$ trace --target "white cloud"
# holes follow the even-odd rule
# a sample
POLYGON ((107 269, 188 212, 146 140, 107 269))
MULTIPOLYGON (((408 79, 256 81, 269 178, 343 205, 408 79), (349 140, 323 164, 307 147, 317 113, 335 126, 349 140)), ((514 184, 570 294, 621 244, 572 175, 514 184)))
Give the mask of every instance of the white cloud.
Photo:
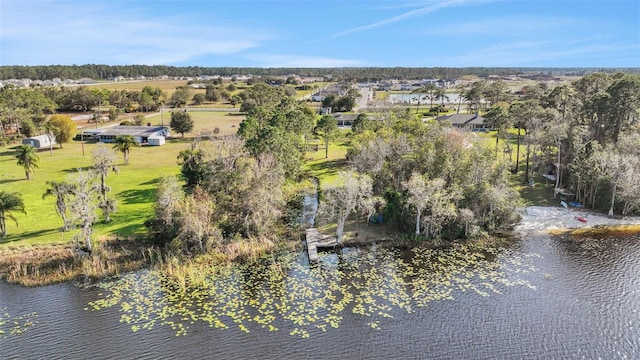
POLYGON ((265 67, 310 67, 317 68, 340 67, 354 67, 363 66, 366 64, 359 60, 330 58, 326 57, 294 55, 277 55, 255 54, 246 57, 257 64, 254 66, 265 67))
POLYGON ((454 66, 556 66, 553 64, 564 64, 568 60, 572 60, 576 66, 622 66, 617 63, 611 63, 611 59, 623 60, 632 57, 637 50, 637 46, 618 42, 606 42, 599 38, 584 38, 571 41, 544 40, 538 41, 503 43, 468 52, 462 55, 450 57, 447 62, 454 66))
MULTIPOLYGON (((558 34, 558 29, 573 28, 581 24, 575 19, 568 17, 546 16, 548 17, 532 16, 511 16, 507 17, 498 17, 486 19, 475 20, 471 20, 455 23, 448 23, 446 28, 436 28, 425 31, 424 34, 430 35, 459 37, 460 36, 489 36, 510 37, 526 35, 532 37, 539 37, 541 33, 553 33, 558 34)), ((585 25, 593 28, 594 24, 585 24, 585 25)))
POLYGON ((424 6, 417 9, 402 13, 402 14, 384 19, 365 25, 338 32, 331 35, 332 38, 345 36, 354 33, 373 29, 389 25, 401 21, 423 16, 441 9, 464 5, 472 3, 486 2, 489 0, 448 0, 444 1, 440 1, 431 3, 427 6, 424 6))
POLYGON ((118 3, 132 8, 124 9, 105 4, 66 2, 37 2, 38 11, 29 12, 31 1, 18 2, 9 0, 10 8, 3 10, 1 36, 3 57, 10 60, 14 54, 19 54, 23 65, 28 58, 29 64, 63 64, 78 63, 79 59, 85 59, 84 62, 114 64, 169 64, 188 61, 196 57, 234 54, 259 46, 271 37, 268 31, 261 29, 252 29, 229 26, 196 25, 186 16, 150 16, 141 9, 134 8, 135 3, 118 3))

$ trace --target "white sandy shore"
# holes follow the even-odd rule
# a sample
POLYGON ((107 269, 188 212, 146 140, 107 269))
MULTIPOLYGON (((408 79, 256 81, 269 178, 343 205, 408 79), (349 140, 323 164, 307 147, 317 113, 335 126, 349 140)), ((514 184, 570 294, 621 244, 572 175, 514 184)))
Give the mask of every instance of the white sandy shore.
POLYGON ((640 224, 640 217, 609 218, 605 215, 591 212, 582 209, 570 208, 532 206, 522 209, 522 219, 520 223, 515 226, 514 230, 521 233, 525 233, 540 232, 555 229, 573 229, 603 225, 607 225, 612 226, 619 225, 640 224), (582 222, 576 219, 576 217, 581 217, 587 220, 587 222, 582 222))

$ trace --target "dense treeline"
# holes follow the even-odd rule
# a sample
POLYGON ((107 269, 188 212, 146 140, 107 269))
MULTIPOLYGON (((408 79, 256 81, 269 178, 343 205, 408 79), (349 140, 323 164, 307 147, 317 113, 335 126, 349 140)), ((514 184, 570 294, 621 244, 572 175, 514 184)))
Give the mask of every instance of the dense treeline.
MULTIPOLYGON (((499 83, 476 82, 460 89, 470 110, 483 112, 492 127, 498 130, 497 147, 500 139, 504 139, 504 151, 513 152, 513 137, 507 129, 518 128, 517 144, 524 144, 525 158, 523 182, 529 184, 534 174, 547 174, 555 176, 555 187, 564 187, 575 192, 577 201, 583 205, 596 209, 607 210, 611 216, 615 213, 629 214, 640 211, 640 184, 636 181, 640 166, 640 75, 619 73, 592 73, 572 83, 549 88, 545 83, 525 87, 517 97, 507 93, 499 83)), ((518 172, 521 165, 518 153, 513 171, 518 172)))
POLYGON ((537 72, 550 74, 569 73, 576 75, 583 75, 595 72, 616 72, 637 73, 639 68, 609 69, 581 68, 502 68, 476 67, 460 68, 438 67, 429 68, 423 67, 355 67, 333 68, 263 68, 241 67, 204 67, 196 66, 180 67, 160 65, 109 65, 88 64, 84 65, 0 66, 0 79, 17 79, 28 78, 34 80, 44 80, 57 78, 66 79, 92 78, 98 80, 104 80, 122 76, 128 78, 133 78, 141 76, 150 77, 166 76, 175 77, 192 77, 206 75, 232 76, 238 75, 273 76, 283 76, 291 74, 296 74, 300 76, 323 77, 329 77, 335 80, 352 80, 367 81, 396 78, 409 79, 434 78, 458 78, 464 75, 475 75, 483 77, 490 75, 506 75, 521 74, 527 72, 537 72))

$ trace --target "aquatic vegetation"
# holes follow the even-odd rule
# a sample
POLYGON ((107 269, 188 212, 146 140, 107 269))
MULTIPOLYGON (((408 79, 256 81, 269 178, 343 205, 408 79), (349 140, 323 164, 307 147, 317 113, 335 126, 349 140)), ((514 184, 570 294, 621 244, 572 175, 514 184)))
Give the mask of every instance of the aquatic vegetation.
POLYGON ((36 324, 37 313, 34 312, 26 314, 18 315, 13 315, 8 312, 6 308, 0 308, 0 338, 5 338, 9 336, 14 336, 23 334, 32 326, 36 324))
POLYGON ((373 329, 383 328, 385 322, 399 315, 414 312, 434 301, 454 300, 461 292, 474 292, 482 296, 500 294, 509 286, 526 286, 535 290, 534 286, 525 279, 525 275, 536 271, 531 258, 539 255, 532 254, 519 256, 507 249, 489 245, 479 248, 465 244, 456 244, 446 249, 430 249, 416 248, 408 260, 403 260, 398 251, 384 248, 346 249, 340 254, 322 253, 319 264, 310 266, 302 260, 303 255, 291 253, 268 261, 224 267, 202 265, 196 284, 185 288, 185 284, 176 284, 174 278, 159 270, 150 270, 131 274, 95 285, 101 293, 101 298, 89 304, 87 310, 97 311, 109 307, 118 307, 121 314, 120 321, 130 326, 132 331, 151 330, 156 326, 169 326, 177 336, 186 335, 191 325, 202 321, 211 328, 224 329, 236 328, 241 331, 286 331, 293 336, 304 338, 339 327, 348 312, 364 317, 362 322, 373 329))

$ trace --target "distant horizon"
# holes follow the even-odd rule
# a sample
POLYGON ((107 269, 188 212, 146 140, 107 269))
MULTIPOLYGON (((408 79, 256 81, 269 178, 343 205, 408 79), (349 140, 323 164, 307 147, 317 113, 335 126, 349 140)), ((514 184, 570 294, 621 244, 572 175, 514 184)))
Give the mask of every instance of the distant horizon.
POLYGON ((394 66, 346 66, 324 67, 280 66, 282 67, 247 66, 237 66, 225 65, 217 66, 195 65, 170 65, 156 64, 152 65, 142 64, 113 64, 86 63, 84 64, 43 64, 33 65, 11 64, 1 64, 0 68, 15 67, 74 67, 97 66, 120 67, 136 66, 153 67, 186 68, 200 68, 223 69, 233 68, 246 69, 312 69, 316 70, 327 69, 362 69, 366 68, 377 69, 436 69, 440 68, 445 69, 512 69, 516 70, 533 69, 560 69, 591 70, 604 69, 608 70, 625 69, 635 69, 640 70, 640 66, 594 66, 590 67, 582 66, 472 66, 394 66))
POLYGON ((364 67, 453 68, 631 68, 640 67, 640 2, 635 0, 370 0, 329 0, 321 4, 311 1, 277 0, 184 0, 178 3, 162 0, 3 0, 0 4, 0 66, 37 66, 87 64, 121 65, 128 64, 175 66, 262 68, 360 68, 364 67))

